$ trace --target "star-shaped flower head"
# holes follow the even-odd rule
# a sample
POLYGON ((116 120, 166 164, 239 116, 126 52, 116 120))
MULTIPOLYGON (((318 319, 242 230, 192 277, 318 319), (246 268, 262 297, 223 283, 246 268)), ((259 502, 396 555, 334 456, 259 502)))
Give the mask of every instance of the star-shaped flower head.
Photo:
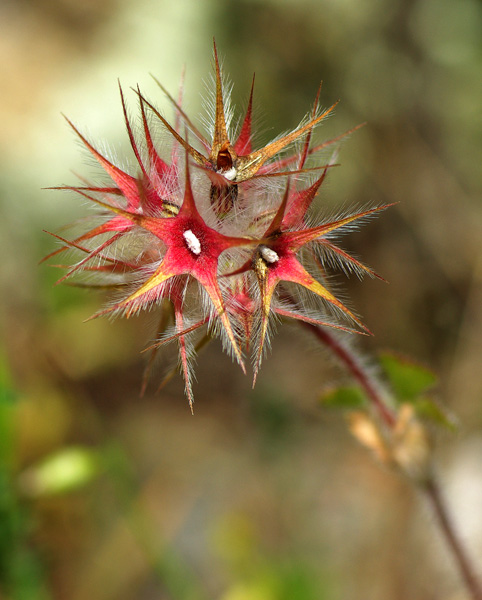
POLYGON ((95 315, 121 315, 128 318, 146 309, 159 309, 159 326, 151 357, 166 343, 176 339, 179 351, 179 367, 184 377, 186 394, 192 409, 192 356, 208 338, 220 334, 226 347, 244 370, 243 349, 254 355, 254 380, 257 375, 267 338, 268 326, 272 314, 346 330, 368 331, 357 316, 330 291, 325 275, 325 265, 337 261, 347 270, 374 275, 373 271, 341 249, 331 235, 385 207, 379 207, 320 223, 311 222, 308 212, 330 167, 334 166, 333 157, 327 165, 307 167, 307 158, 347 135, 350 131, 318 145, 311 146, 312 131, 333 109, 319 110, 319 91, 310 115, 298 128, 258 149, 254 149, 252 132, 253 80, 247 109, 238 132, 232 135, 228 95, 223 85, 217 51, 214 45, 214 100, 212 135, 205 137, 182 110, 181 99, 175 100, 165 92, 177 112, 172 126, 137 89, 140 112, 140 131, 136 133, 129 118, 123 93, 120 88, 123 113, 132 150, 136 160, 134 171, 128 172, 103 155, 68 121, 87 149, 110 177, 112 183, 96 185, 84 180, 80 186, 62 186, 94 202, 101 210, 99 223, 70 240, 55 234, 63 245, 49 256, 58 255, 71 248, 84 254, 80 261, 69 267, 61 281, 85 272, 101 284, 118 288, 118 296, 110 305, 95 315), (170 135, 170 147, 167 153, 157 144, 152 133, 151 119, 158 119, 170 135), (322 301, 314 308, 306 309, 300 289, 322 301), (197 138, 200 150, 191 145, 186 134, 181 135, 181 124, 197 138), (306 172, 321 168, 321 176, 307 184, 306 172), (327 308, 349 322, 340 324, 326 316, 327 308), (301 147, 290 155, 280 154, 299 140, 301 147), (278 177, 278 185, 263 185, 267 177, 278 177), (195 345, 194 340, 204 326, 207 330, 195 345))

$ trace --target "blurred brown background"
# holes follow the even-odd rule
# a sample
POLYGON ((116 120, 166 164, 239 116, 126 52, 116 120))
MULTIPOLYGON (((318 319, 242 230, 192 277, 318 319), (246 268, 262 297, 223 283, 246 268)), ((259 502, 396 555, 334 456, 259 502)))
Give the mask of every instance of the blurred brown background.
POLYGON ((85 157, 60 113, 66 113, 83 131, 117 149, 119 157, 129 152, 117 89, 117 77, 126 89, 139 83, 145 95, 168 109, 149 73, 155 74, 172 93, 177 89, 182 66, 186 65, 186 110, 192 116, 200 112, 204 82, 210 76, 213 35, 232 81, 236 107, 243 108, 254 70, 261 143, 298 124, 311 106, 319 81, 323 79, 322 105, 343 101, 317 134, 322 140, 364 121, 369 123, 343 144, 340 169, 334 170, 321 197, 331 208, 393 202, 400 203, 345 240, 346 245, 391 282, 344 280, 353 304, 376 335, 360 344, 368 354, 389 347, 433 367, 440 374, 439 400, 459 418, 459 433, 436 436, 438 468, 453 513, 472 554, 482 559, 482 382, 481 378, 482 314, 481 192, 482 6, 477 0, 284 0, 103 0, 0 0, 0 238, 2 247, 0 381, 0 560, 1 598, 92 600, 357 600, 458 600, 466 597, 427 507, 403 480, 379 468, 348 434, 343 416, 323 411, 316 402, 322 388, 344 378, 324 352, 290 325, 282 328, 264 365, 255 390, 215 343, 198 357, 195 416, 190 416, 180 377, 159 394, 138 399, 144 349, 152 324, 148 317, 127 322, 83 321, 100 306, 103 297, 54 284, 59 272, 37 262, 56 245, 42 230, 53 231, 88 212, 78 199, 40 188, 74 182, 72 172, 85 172, 85 157))

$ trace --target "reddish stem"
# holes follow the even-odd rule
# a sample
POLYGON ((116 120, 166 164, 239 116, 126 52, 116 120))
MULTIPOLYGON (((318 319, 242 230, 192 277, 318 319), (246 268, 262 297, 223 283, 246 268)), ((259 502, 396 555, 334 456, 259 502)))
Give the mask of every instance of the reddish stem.
MULTIPOLYGON (((463 579, 474 600, 482 600, 482 587, 472 563, 456 531, 441 494, 438 484, 432 475, 420 485, 430 503, 435 514, 441 531, 459 569, 463 579)), ((396 417, 391 409, 387 407, 375 381, 368 373, 354 353, 341 343, 333 333, 328 330, 315 325, 303 322, 302 325, 306 327, 336 355, 353 377, 362 387, 382 420, 388 427, 393 428, 396 423, 396 417)))
POLYGON ((311 330, 313 334, 327 346, 334 353, 363 388, 384 423, 391 428, 395 425, 396 421, 394 413, 386 405, 373 379, 364 368, 354 353, 352 353, 329 331, 315 325, 303 322, 304 326, 311 330))
POLYGON ((481 583, 476 574, 472 564, 462 543, 455 530, 454 525, 449 515, 439 487, 436 481, 431 477, 424 483, 423 489, 432 506, 441 530, 452 553, 458 565, 463 578, 467 586, 471 593, 473 600, 482 600, 482 588, 481 583))

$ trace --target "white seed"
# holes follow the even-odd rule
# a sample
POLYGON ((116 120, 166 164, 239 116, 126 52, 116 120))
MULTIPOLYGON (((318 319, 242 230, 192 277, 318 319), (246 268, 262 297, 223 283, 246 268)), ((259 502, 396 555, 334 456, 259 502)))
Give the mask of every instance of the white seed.
POLYGON ((192 231, 189 229, 183 232, 183 236, 188 247, 190 251, 197 255, 201 254, 201 244, 199 240, 192 231))
POLYGON ((260 247, 260 253, 263 259, 267 262, 271 264, 275 263, 279 261, 279 257, 277 253, 269 247, 263 245, 261 246, 260 247))
POLYGON ((231 168, 223 172, 222 170, 221 173, 227 180, 232 181, 236 178, 237 172, 237 170, 233 167, 231 167, 231 168))

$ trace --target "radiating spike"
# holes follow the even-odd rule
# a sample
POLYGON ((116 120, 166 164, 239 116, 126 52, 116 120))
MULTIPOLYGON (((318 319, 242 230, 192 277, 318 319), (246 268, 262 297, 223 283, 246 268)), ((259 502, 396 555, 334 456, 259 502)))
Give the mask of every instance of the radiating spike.
POLYGON ((296 259, 291 261, 289 269, 284 269, 284 275, 283 280, 292 282, 303 286, 317 295, 341 311, 357 324, 362 329, 369 334, 371 333, 358 317, 356 317, 353 313, 319 282, 312 277, 296 259))
MULTIPOLYGON (((329 146, 334 144, 339 141, 348 136, 352 133, 364 126, 367 123, 362 123, 342 133, 337 136, 319 144, 309 149, 308 154, 310 156, 315 153, 320 151, 329 146)), ((285 157, 281 159, 277 160, 277 167, 281 169, 286 167, 296 162, 299 154, 293 154, 293 155, 285 157)))
POLYGON ((68 118, 64 114, 64 117, 68 123, 84 144, 102 166, 117 185, 134 208, 138 205, 137 186, 135 178, 129 175, 114 165, 97 151, 78 130, 68 118))
MULTIPOLYGON (((144 396, 148 383, 150 375, 159 347, 155 344, 144 350, 143 352, 150 351, 150 355, 144 370, 140 393, 141 398, 144 396)), ((172 305, 165 299, 161 308, 161 313, 156 332, 156 338, 160 336, 162 332, 166 329, 171 313, 169 309, 172 305)))
POLYGON ((289 197, 290 187, 290 179, 288 179, 282 201, 272 221, 265 234, 265 237, 268 237, 274 234, 280 230, 284 217, 289 197))
MULTIPOLYGON (((166 89, 159 81, 155 76, 151 75, 156 83, 160 88, 164 94, 175 108, 177 112, 182 118, 183 121, 188 125, 189 129, 196 137, 202 144, 207 151, 211 150, 208 142, 199 129, 195 126, 191 120, 181 107, 181 103, 173 98, 166 89)), ((177 131, 179 127, 179 123, 177 120, 175 128, 177 131)), ((181 90, 182 92, 182 85, 181 90)))
POLYGON ((60 284, 65 280, 70 277, 78 271, 83 268, 86 263, 93 258, 100 255, 103 250, 114 243, 120 239, 121 234, 116 234, 108 240, 93 250, 83 259, 68 271, 68 273, 58 280, 55 284, 60 284))
POLYGON ((206 276, 204 280, 200 280, 200 282, 204 287, 210 298, 213 303, 214 307, 227 335, 232 347, 238 363, 245 374, 246 372, 244 362, 229 319, 222 296, 217 279, 215 275, 206 273, 206 276))
POLYGON ((296 140, 305 133, 313 128, 331 112, 339 102, 336 102, 329 108, 320 115, 281 138, 272 142, 259 150, 248 155, 238 157, 238 181, 247 180, 257 173, 263 164, 296 140))
POLYGON ((245 117, 237 139, 234 145, 234 151, 239 155, 245 155, 252 152, 252 118, 253 96, 254 92, 255 74, 253 77, 249 99, 245 117))
POLYGON ((214 131, 214 136, 210 156, 210 161, 216 168, 218 167, 219 155, 221 151, 229 151, 231 148, 226 126, 221 74, 217 51, 216 44, 214 40, 213 41, 215 66, 216 82, 215 116, 214 131))
POLYGON ((315 325, 319 326, 328 327, 340 330, 349 333, 353 333, 361 335, 367 335, 366 332, 351 328, 346 327, 333 323, 309 317, 300 313, 297 313, 289 310, 276 307, 273 311, 281 316, 290 318, 294 319, 315 325))
POLYGON ((289 209, 287 209, 282 222, 282 227, 285 229, 289 229, 302 222, 305 216, 325 178, 329 167, 326 167, 321 176, 311 186, 300 191, 295 191, 290 199, 289 209))
MULTIPOLYGON (((301 152, 300 161, 298 167, 300 169, 303 167, 307 158, 311 140, 313 130, 311 128, 307 133, 302 153, 301 152)), ((315 100, 312 112, 312 119, 314 119, 318 110, 319 101, 321 93, 322 83, 321 81, 317 93, 315 100)))
POLYGON ((267 333, 271 307, 272 297, 278 282, 278 278, 272 278, 264 261, 259 255, 254 261, 254 268, 258 282, 260 294, 261 306, 261 318, 258 345, 253 371, 253 388, 256 382, 263 355, 265 341, 267 333))
POLYGON ((150 109, 162 123, 169 132, 180 144, 190 155, 198 164, 209 167, 210 164, 207 158, 205 157, 193 147, 185 141, 159 112, 155 107, 138 92, 136 91, 142 99, 142 100, 150 109))
POLYGON ((394 205, 395 203, 388 204, 378 207, 341 219, 313 228, 292 232, 286 232, 286 236, 290 239, 289 243, 292 250, 297 249, 306 244, 317 239, 318 238, 355 221, 373 214, 394 205))
POLYGON ((131 146, 136 157, 138 163, 144 176, 148 179, 148 173, 147 173, 142 160, 133 132, 130 122, 128 114, 124 96, 120 81, 118 81, 122 107, 126 126, 131 146))
POLYGON ((154 145, 148 123, 144 105, 144 99, 142 96, 138 86, 137 91, 141 112, 145 138, 150 162, 154 168, 158 176, 162 178, 164 176, 169 172, 169 167, 165 161, 161 159, 156 150, 154 145))
POLYGON ((382 281, 386 282, 386 280, 372 269, 360 261, 356 259, 351 255, 334 244, 327 241, 326 239, 322 241, 323 246, 324 246, 338 255, 339 255, 342 260, 353 264, 357 268, 371 276, 376 278, 382 281))

